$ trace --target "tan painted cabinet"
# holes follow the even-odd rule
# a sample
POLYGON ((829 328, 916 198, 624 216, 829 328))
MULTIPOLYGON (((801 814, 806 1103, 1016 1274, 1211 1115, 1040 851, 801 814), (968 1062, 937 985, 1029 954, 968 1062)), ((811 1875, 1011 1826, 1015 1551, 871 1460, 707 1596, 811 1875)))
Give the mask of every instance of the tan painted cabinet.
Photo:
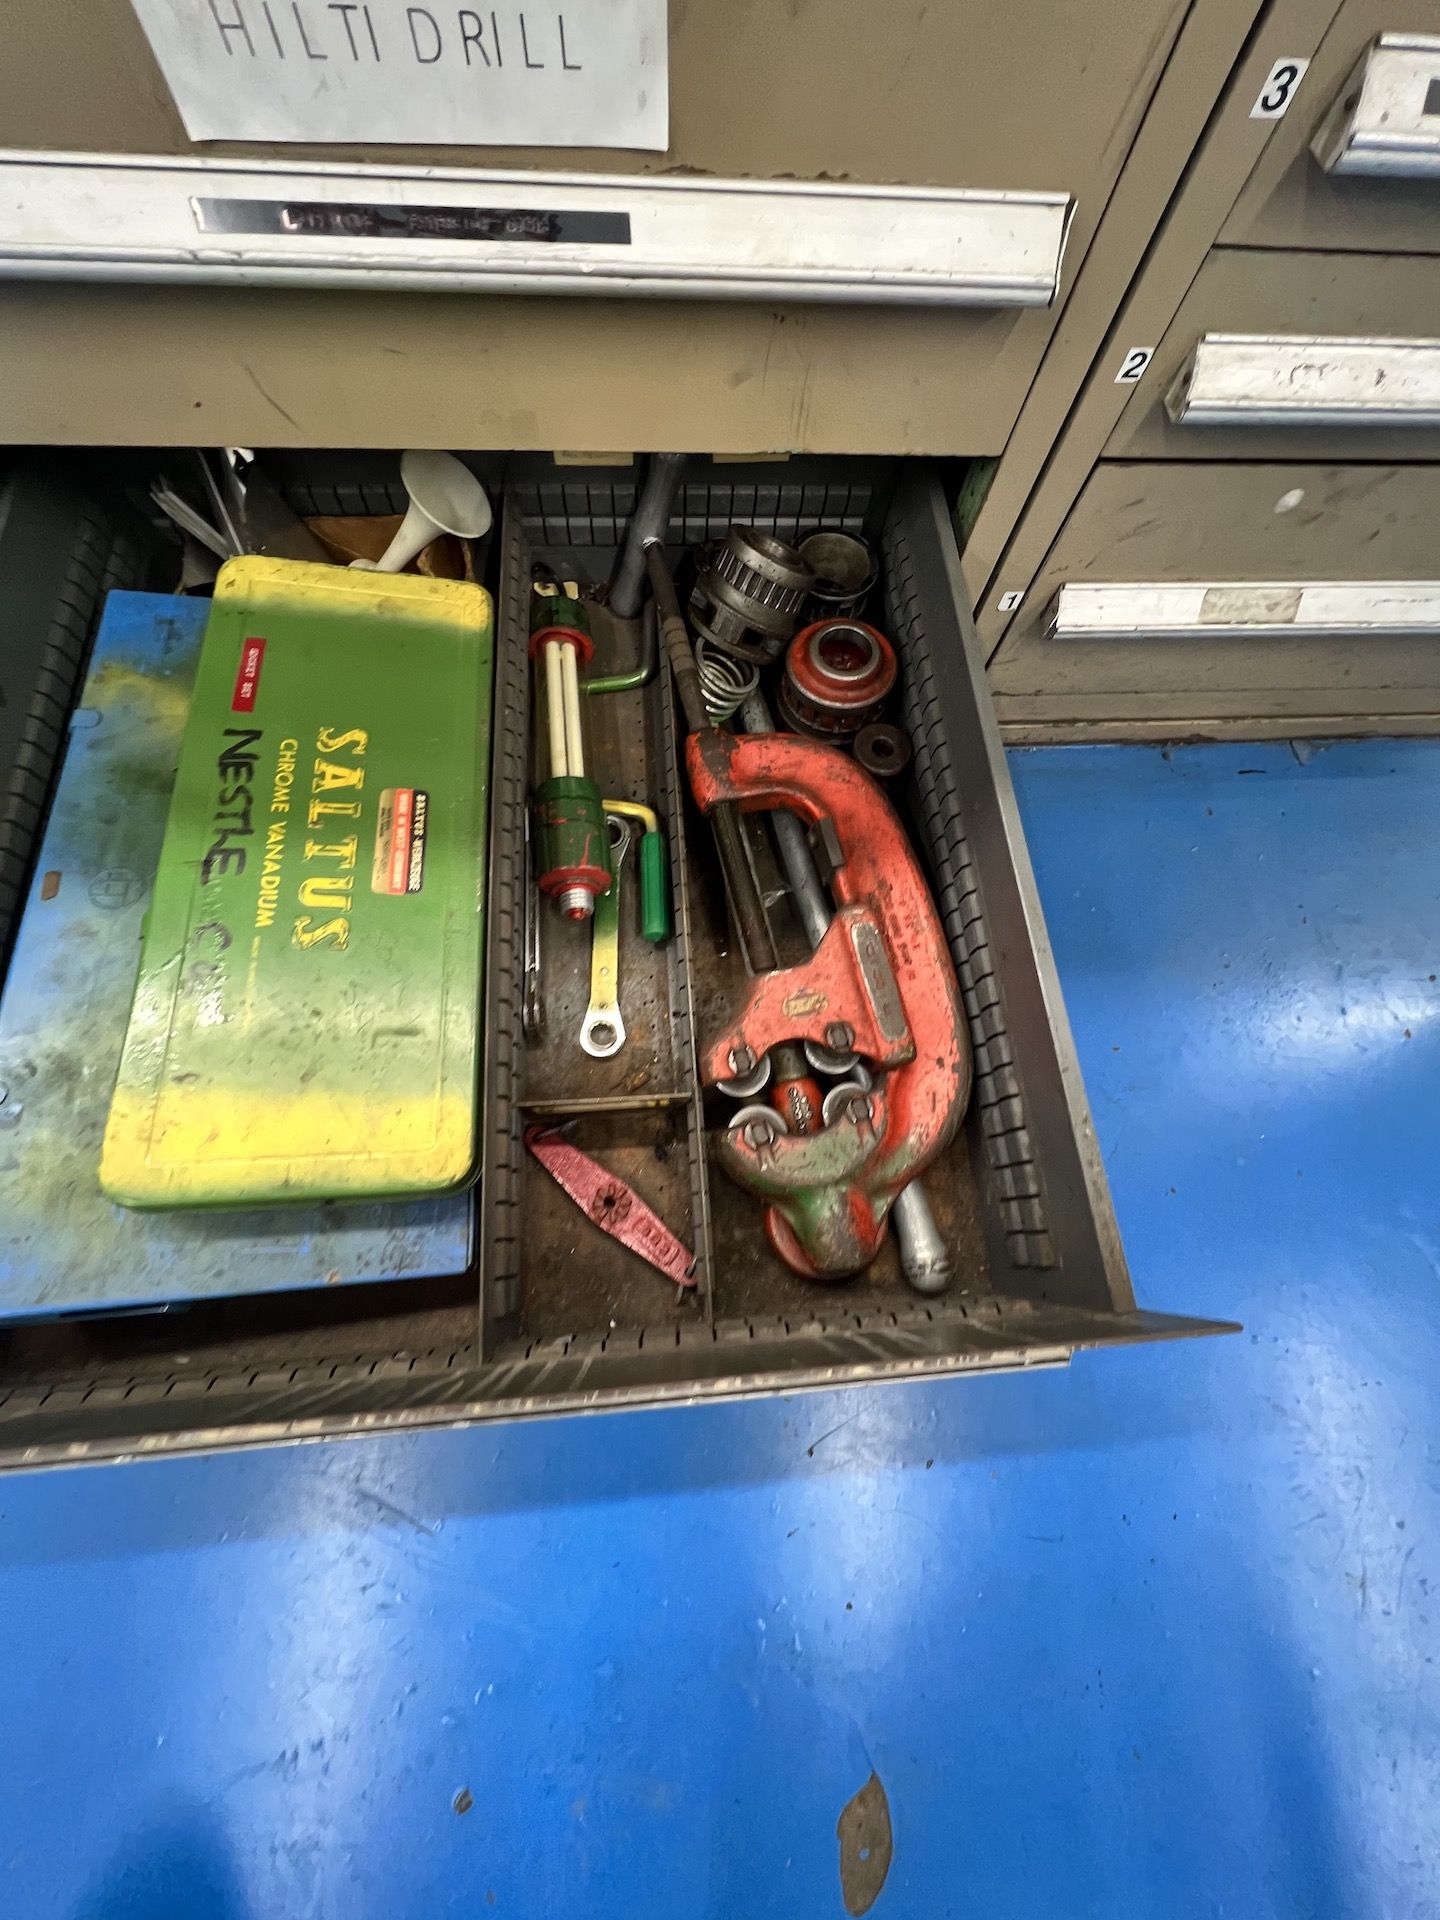
POLYGON ((1289 89, 1286 118, 1255 117, 1260 98, 1275 87, 1272 75, 1299 72, 1319 47, 1338 10, 1340 0, 1270 0, 1229 25, 1233 37, 1219 37, 1220 15, 1213 2, 1198 8, 1166 75, 1116 195, 1117 206, 1142 165, 1153 174, 1164 159, 1144 149, 1191 113, 1198 121, 1186 153, 1188 170, 1169 179, 1165 214, 1139 247, 1126 246, 1108 218, 1051 342, 994 478, 964 527, 963 565, 982 639, 991 650, 1000 643, 1012 613, 1132 396, 1129 378, 1143 368, 1165 335, 1248 177, 1292 114, 1311 112, 1312 125, 1329 98, 1311 95, 1308 71, 1289 89))
POLYGON ((1209 125, 1192 166, 1084 379, 1035 482, 1016 505, 1002 462, 964 558, 1002 722, 1018 738, 1440 728, 1440 573, 1434 537, 1440 482, 1440 47, 1434 7, 1274 0, 1209 125))
MULTIPOLYGON (((815 450, 996 454, 1003 448, 1189 13, 1186 0, 1151 0, 1058 9, 1048 0, 875 8, 868 0, 735 0, 705 6, 671 6, 671 147, 663 154, 527 149, 303 149, 299 159, 650 174, 844 181, 1068 193, 1075 203, 1059 292, 1051 307, 1022 310, 495 296, 265 287, 33 283, 6 264, 0 302, 9 369, 0 390, 0 437, 22 441, 396 445, 604 449, 684 446, 725 452, 815 450)), ((194 155, 127 0, 11 0, 0 80, 0 128, 10 149, 194 155)), ((1153 228, 1165 190, 1131 185, 1132 219, 1153 228)), ((297 162, 297 150, 219 146, 204 152, 297 162)), ((1236 45, 1235 0, 1212 0, 1236 45)))
POLYGON ((1440 467, 1371 464, 1140 462, 1103 462, 1088 481, 990 671, 1001 725, 1029 734, 1100 728, 1165 734, 1253 720, 1257 732, 1336 727, 1362 707, 1387 725, 1433 711, 1440 677, 1440 590, 1397 606, 1393 588, 1415 580, 1417 559, 1434 552, 1434 529, 1440 522, 1440 467), (1346 586, 1351 598, 1305 596, 1312 582, 1346 586), (1124 589, 1101 600, 1105 586, 1124 589))
POLYGON ((1219 234, 1225 247, 1342 249, 1389 254, 1440 252, 1440 113, 1430 103, 1440 104, 1440 9, 1430 0, 1349 0, 1324 38, 1305 77, 1304 97, 1276 128, 1219 234), (1358 111, 1367 153, 1338 158, 1336 151, 1358 111), (1311 144, 1319 141, 1325 150, 1319 164, 1311 144))

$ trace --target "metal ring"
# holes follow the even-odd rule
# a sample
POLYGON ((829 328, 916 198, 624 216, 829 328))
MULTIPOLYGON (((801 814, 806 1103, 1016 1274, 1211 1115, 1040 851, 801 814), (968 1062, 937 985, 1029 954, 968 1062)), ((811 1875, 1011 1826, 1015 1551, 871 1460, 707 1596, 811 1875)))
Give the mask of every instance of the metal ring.
POLYGON ((828 621, 818 626, 809 639, 806 652, 813 670, 828 682, 844 685, 862 682, 872 677, 882 662, 882 654, 874 637, 862 624, 840 621, 828 621), (862 662, 854 666, 838 666, 825 659, 822 650, 828 645, 841 640, 858 644, 863 656, 862 662))

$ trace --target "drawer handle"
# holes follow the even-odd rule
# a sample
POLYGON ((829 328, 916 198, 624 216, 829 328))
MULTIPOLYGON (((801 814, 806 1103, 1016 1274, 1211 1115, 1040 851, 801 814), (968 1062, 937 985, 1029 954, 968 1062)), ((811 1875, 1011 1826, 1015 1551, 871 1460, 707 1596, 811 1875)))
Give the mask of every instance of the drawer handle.
POLYGON ((1047 306, 1054 300, 1074 201, 1065 193, 485 171, 0 151, 0 278, 230 282, 452 290, 1009 307, 1047 306))
POLYGON ((1314 337, 1207 333, 1199 340, 1166 394, 1165 409, 1174 424, 1188 426, 1329 426, 1333 427, 1424 426, 1440 424, 1440 340, 1374 337, 1314 337))
POLYGON ((1055 595, 1046 612, 1045 636, 1057 640, 1117 640, 1141 638, 1318 637, 1345 634, 1391 637, 1440 635, 1440 580, 1411 581, 1066 583, 1055 595))
POLYGON ((1311 151, 1319 165, 1328 172, 1346 177, 1440 178, 1440 37, 1399 33, 1380 34, 1360 58, 1311 141, 1311 151))

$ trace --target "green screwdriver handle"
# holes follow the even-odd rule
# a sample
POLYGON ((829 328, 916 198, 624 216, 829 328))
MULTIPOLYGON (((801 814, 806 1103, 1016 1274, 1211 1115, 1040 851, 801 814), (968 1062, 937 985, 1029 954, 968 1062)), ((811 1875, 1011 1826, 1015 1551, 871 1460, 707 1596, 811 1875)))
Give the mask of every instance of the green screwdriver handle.
POLYGON ((670 880, 666 842, 654 810, 640 803, 605 799, 604 810, 641 823, 645 829, 639 851, 641 931, 645 940, 658 944, 670 939, 673 930, 670 880))
POLYGON ((670 938, 672 930, 670 889, 666 843, 664 833, 657 831, 644 834, 639 851, 641 929, 643 937, 649 942, 662 943, 670 938))

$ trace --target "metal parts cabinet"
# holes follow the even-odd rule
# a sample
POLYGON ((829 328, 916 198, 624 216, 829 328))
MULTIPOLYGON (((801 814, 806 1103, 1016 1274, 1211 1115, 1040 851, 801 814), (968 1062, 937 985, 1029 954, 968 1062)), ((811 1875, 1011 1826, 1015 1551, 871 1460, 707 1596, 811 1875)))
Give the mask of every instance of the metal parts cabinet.
MULTIPOLYGON (((1277 126, 1248 116, 1278 54, 1321 47, 1334 0, 1152 0, 1056 9, 1049 0, 877 9, 860 0, 674 8, 671 147, 664 156, 439 150, 393 150, 189 148, 126 0, 14 0, 0 90, 1 440, 86 449, 230 444, 292 451, 290 493, 395 506, 384 485, 346 479, 346 451, 436 444, 491 457, 503 491, 500 633, 523 638, 528 552, 610 549, 635 500, 635 454, 679 447, 700 456, 676 512, 687 539, 717 537, 737 517, 790 538, 835 522, 870 535, 886 555, 886 620, 905 663, 905 721, 917 748, 907 799, 937 890, 975 1044, 978 1088, 963 1148, 983 1298, 859 1309, 811 1295, 782 1312, 732 1289, 694 1327, 545 1323, 444 1302, 353 1325, 340 1306, 303 1327, 256 1307, 196 1329, 133 1325, 114 1339, 82 1326, 0 1335, 0 1460, 53 1459, 1056 1361, 1080 1347, 1215 1329, 1136 1308, 1068 1035, 941 488, 966 462, 999 461, 965 549, 987 624, 996 589, 1026 553, 1025 605, 1086 481, 1091 573, 1124 525, 1142 554, 1152 529, 1111 483, 1137 471, 1167 478, 1159 519, 1182 545, 1210 513, 1214 540, 1240 539, 1270 486, 1308 497, 1307 443, 1268 442, 1247 493, 1190 495, 1220 464, 1202 448, 1173 460, 1166 399, 1196 326, 1284 325, 1305 308, 1308 263, 1319 251, 1355 325, 1368 325, 1378 282, 1317 242, 1296 251, 1266 233, 1244 314, 1230 311, 1225 251, 1184 319, 1185 293, 1277 126), (629 274, 628 297, 521 292, 474 258, 443 292, 432 261, 213 247, 191 204, 208 192, 414 197, 464 191, 462 169, 565 170, 566 187, 668 215, 680 238, 629 274), (736 193, 754 210, 760 254, 709 259, 675 209, 701 222, 736 193), (938 204, 955 210, 955 251, 909 261, 894 241, 938 204), (1114 386, 1113 352, 1143 339, 1159 351, 1135 388, 1114 386), (851 200, 857 215, 837 273, 815 234, 851 200)), ((1043 694, 1073 710, 1059 661, 1103 675, 1103 655, 1036 640, 1033 661, 990 626, 1002 714, 1043 694)), ((487 975, 487 1129, 519 1138, 504 1060, 518 1047, 513 981, 492 950, 487 975)), ((490 1143, 483 1233, 526 1258, 506 1160, 490 1143)), ((514 939, 514 811, 491 847, 495 940, 514 939)), ((1363 531, 1378 510, 1327 442, 1328 493, 1363 531)), ((1369 442, 1378 501, 1399 493, 1394 439, 1369 442)), ((1404 264, 1418 330, 1436 263, 1423 249, 1404 264)), ((523 722, 506 729, 502 777, 524 805, 523 722)), ((1292 568, 1311 564, 1308 512, 1288 524, 1292 568)))
MULTIPOLYGON (((1188 176, 1079 389, 1070 415, 1031 474, 1002 465, 975 519, 964 562, 1002 724, 1012 738, 1224 732, 1432 730, 1440 719, 1440 648, 1431 513, 1440 420, 1440 200, 1436 199, 1440 130, 1440 20, 1433 7, 1278 3, 1266 15, 1213 118, 1188 176), (1256 118, 1274 74, 1296 71, 1283 119, 1256 118), (1172 587, 1195 587, 1183 618, 1172 587), (1344 596, 1305 590, 1344 584, 1344 596)), ((1024 442, 1024 410, 1011 447, 1024 442)))

